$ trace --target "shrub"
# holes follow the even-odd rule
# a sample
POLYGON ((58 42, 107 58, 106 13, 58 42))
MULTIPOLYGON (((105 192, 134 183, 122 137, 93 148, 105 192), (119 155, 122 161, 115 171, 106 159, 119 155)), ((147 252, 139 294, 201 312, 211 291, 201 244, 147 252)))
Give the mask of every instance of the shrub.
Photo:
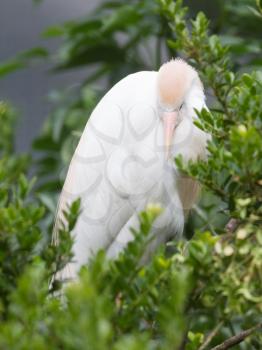
MULTIPOLYGON (((178 52, 196 66, 212 99, 211 109, 199 111, 198 127, 211 133, 213 137, 208 146, 209 158, 207 162, 184 164, 181 158, 174 159, 182 174, 196 178, 202 185, 204 190, 202 205, 195 208, 188 231, 196 233, 190 241, 170 242, 167 248, 161 246, 146 266, 139 263, 149 239, 151 226, 162 209, 153 205, 140 214, 140 227, 138 231, 133 230, 134 240, 115 261, 107 260, 103 251, 99 252, 90 264, 82 268, 78 282, 63 287, 54 280, 50 283, 51 276, 63 268, 72 257, 70 250, 72 243, 69 232, 73 229, 79 210, 79 201, 75 202, 67 212, 67 223, 61 230, 63 244, 57 247, 50 244, 50 232, 43 223, 48 202, 45 190, 53 194, 54 187, 42 177, 45 173, 44 157, 39 171, 40 179, 35 189, 32 181, 27 181, 28 157, 15 155, 12 147, 13 129, 13 113, 7 105, 0 104, 0 150, 1 154, 0 169, 0 260, 1 264, 0 273, 0 348, 7 349, 142 349, 183 350, 226 349, 234 345, 240 349, 259 349, 262 339, 258 332, 261 327, 262 300, 261 296, 262 234, 261 226, 262 110, 260 101, 262 80, 260 72, 244 73, 236 72, 229 47, 223 45, 219 37, 209 34, 208 19, 201 12, 190 23, 186 17, 187 11, 180 1, 160 0, 152 5, 155 15, 170 26, 163 32, 157 32, 162 40, 167 37, 170 52, 178 52), (57 294, 62 287, 62 298, 57 294)), ((86 86, 82 90, 82 99, 73 103, 61 114, 56 116, 56 127, 49 121, 43 135, 35 144, 47 158, 51 151, 54 157, 50 168, 61 167, 61 163, 55 161, 55 157, 65 145, 59 140, 65 140, 76 123, 70 123, 81 111, 91 107, 96 98, 86 86), (47 142, 50 137, 55 142, 47 142)), ((138 25, 143 20, 140 13, 144 7, 134 9, 117 1, 106 4, 119 9, 103 29, 99 18, 86 24, 105 30, 111 41, 114 33, 122 28, 119 13, 129 14, 125 22, 126 26, 138 25)), ((70 32, 73 49, 83 30, 92 30, 88 26, 70 24, 64 29, 70 32)), ((71 65, 73 56, 61 63, 71 65)), ((54 28, 48 34, 57 33, 54 28)))

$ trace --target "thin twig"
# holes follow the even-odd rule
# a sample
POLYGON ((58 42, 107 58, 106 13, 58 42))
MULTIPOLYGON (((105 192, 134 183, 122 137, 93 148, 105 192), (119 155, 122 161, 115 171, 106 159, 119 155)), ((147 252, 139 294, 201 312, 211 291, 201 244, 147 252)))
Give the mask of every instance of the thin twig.
POLYGON ((255 326, 246 330, 245 330, 234 336, 233 336, 226 340, 222 343, 216 346, 209 350, 226 350, 240 343, 257 330, 262 329, 262 323, 260 323, 255 326))
POLYGON ((206 349, 209 344, 212 340, 217 334, 222 326, 224 322, 222 321, 220 322, 219 322, 217 326, 212 330, 206 338, 204 342, 200 347, 198 350, 202 350, 206 349))
POLYGON ((190 324, 188 323, 184 332, 182 340, 180 345, 178 349, 181 350, 185 350, 188 340, 188 333, 190 326, 190 324))

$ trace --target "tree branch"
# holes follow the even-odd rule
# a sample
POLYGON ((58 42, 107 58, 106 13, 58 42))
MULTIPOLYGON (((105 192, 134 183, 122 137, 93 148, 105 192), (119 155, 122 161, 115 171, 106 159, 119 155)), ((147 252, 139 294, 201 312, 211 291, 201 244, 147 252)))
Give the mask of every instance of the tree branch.
POLYGON ((245 330, 234 336, 233 336, 226 340, 222 343, 216 346, 209 350, 226 350, 240 343, 253 333, 258 330, 261 329, 262 331, 262 323, 260 323, 255 326, 246 330, 245 330))
POLYGON ((215 328, 210 332, 201 346, 200 346, 198 350, 202 350, 206 349, 209 344, 215 336, 216 336, 224 322, 222 321, 220 322, 219 322, 215 328))

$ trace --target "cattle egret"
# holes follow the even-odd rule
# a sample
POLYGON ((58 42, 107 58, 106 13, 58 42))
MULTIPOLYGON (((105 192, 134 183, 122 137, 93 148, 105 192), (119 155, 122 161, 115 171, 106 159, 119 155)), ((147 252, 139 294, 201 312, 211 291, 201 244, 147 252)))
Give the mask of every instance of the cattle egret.
POLYGON ((206 108, 203 87, 197 72, 182 59, 176 59, 163 64, 158 71, 143 71, 129 75, 116 84, 100 101, 90 116, 71 161, 60 199, 54 235, 56 243, 60 242, 57 234, 59 222, 64 219, 62 213, 66 206, 79 197, 81 198, 81 213, 73 233, 74 237, 73 253, 75 258, 62 272, 62 277, 74 279, 82 265, 86 264, 92 255, 103 248, 109 257, 115 257, 133 237, 129 228, 138 226, 138 214, 148 203, 159 203, 165 209, 156 221, 152 230, 155 238, 152 242, 151 251, 157 245, 173 236, 181 237, 186 214, 196 200, 198 192, 198 184, 192 179, 183 177, 176 168, 174 158, 180 154, 185 161, 206 157, 206 146, 209 136, 194 125, 197 116, 195 109, 200 110, 206 108))

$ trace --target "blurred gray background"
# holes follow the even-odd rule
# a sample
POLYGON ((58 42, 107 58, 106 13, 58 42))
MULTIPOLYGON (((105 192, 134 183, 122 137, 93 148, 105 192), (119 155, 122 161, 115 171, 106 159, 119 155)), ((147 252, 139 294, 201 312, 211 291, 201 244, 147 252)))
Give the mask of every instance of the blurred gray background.
MULTIPOLYGON (((11 58, 20 52, 36 46, 44 46, 53 52, 58 44, 58 40, 47 40, 41 39, 41 33, 47 27, 68 20, 80 17, 96 6, 97 0, 46 0, 38 6, 34 5, 31 0, 0 0, 0 62, 11 58)), ((27 151, 33 139, 39 132, 42 124, 50 109, 50 104, 47 103, 46 97, 50 89, 57 89, 65 87, 71 83, 75 84, 81 81, 83 74, 81 70, 72 72, 53 74, 45 74, 50 68, 47 63, 43 62, 32 67, 11 74, 0 80, 0 100, 6 100, 11 102, 16 107, 19 116, 17 130, 17 138, 16 145, 18 151, 27 151)))

